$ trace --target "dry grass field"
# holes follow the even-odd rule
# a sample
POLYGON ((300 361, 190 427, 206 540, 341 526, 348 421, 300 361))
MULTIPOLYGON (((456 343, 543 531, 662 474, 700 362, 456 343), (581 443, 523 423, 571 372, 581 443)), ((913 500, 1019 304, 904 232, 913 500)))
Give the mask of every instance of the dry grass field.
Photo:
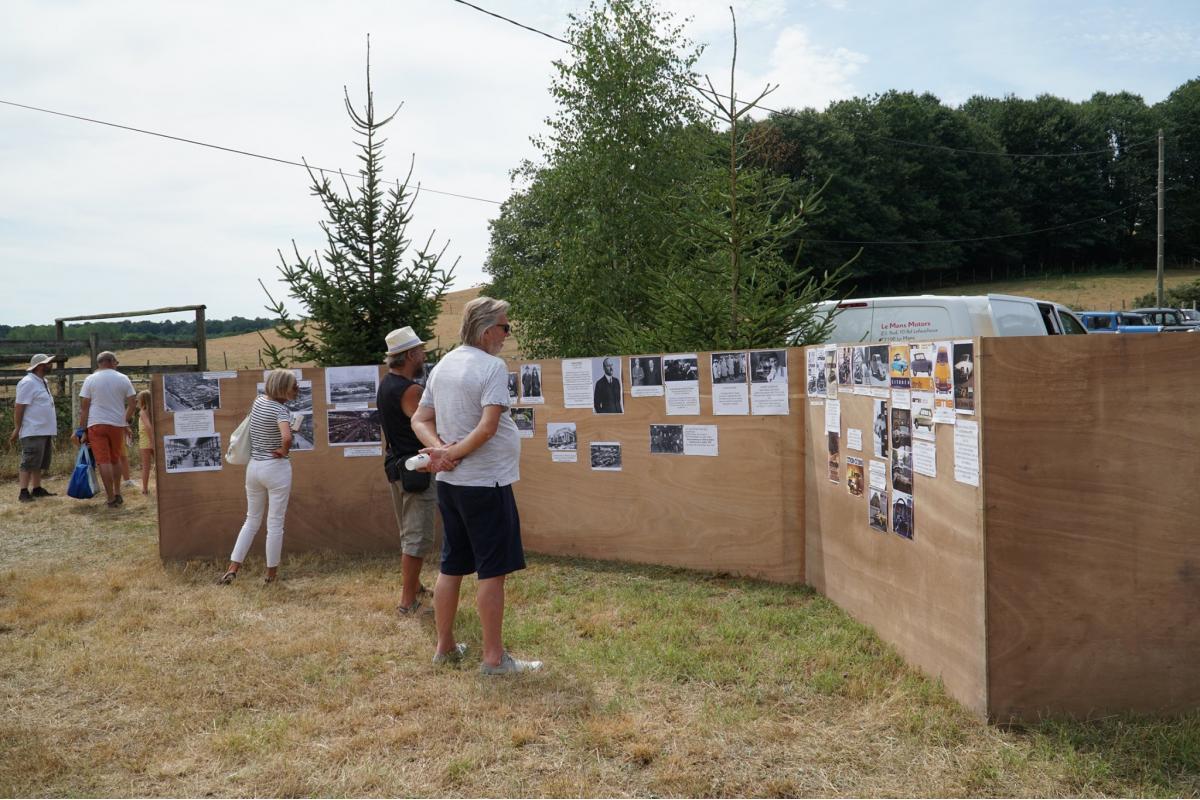
MULTIPOLYGON (((1139 296, 1155 291, 1157 274, 1152 270, 1115 273, 1086 273, 1034 278, 1026 280, 963 285, 933 292, 937 294, 972 295, 999 293, 1033 297, 1058 302, 1079 310, 1117 310, 1134 307, 1132 301, 1139 296)), ((1200 280, 1200 270, 1186 270, 1174 269, 1164 273, 1164 285, 1166 289, 1200 280)))
MULTIPOLYGON (((1179 796, 1200 794, 1200 714, 1162 721, 1115 718, 1089 724, 1050 722, 1023 729, 990 728, 973 718, 832 604, 805 589, 664 569, 536 557, 510 584, 506 639, 516 653, 546 660, 544 674, 488 679, 477 674, 480 641, 471 580, 466 581, 460 636, 472 649, 463 668, 432 667, 432 620, 397 618, 397 559, 286 555, 278 584, 263 586, 261 554, 231 587, 213 585, 223 563, 160 564, 157 555, 154 499, 132 494, 123 510, 59 497, 18 505, 12 482, 6 482, 0 503, 0 796, 1179 796)), ((63 493, 62 475, 47 485, 63 493)))

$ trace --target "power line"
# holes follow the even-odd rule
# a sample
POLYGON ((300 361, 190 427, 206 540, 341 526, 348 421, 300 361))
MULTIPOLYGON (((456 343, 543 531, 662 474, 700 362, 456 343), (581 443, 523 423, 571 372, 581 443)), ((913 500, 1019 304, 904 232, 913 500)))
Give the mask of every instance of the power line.
MULTIPOLYGON (((1109 148, 1087 151, 1077 151, 1061 153, 1013 153, 965 148, 957 148, 946 145, 919 142, 891 137, 880 134, 868 133, 864 135, 886 142, 920 148, 969 154, 1016 158, 1065 158, 1091 155, 1112 154, 1109 148)), ((574 49, 580 49, 574 43, 549 33, 463 0, 452 0, 476 11, 563 44, 574 49)), ((755 107, 774 115, 800 120, 800 115, 790 111, 773 109, 757 103, 755 107)), ((678 81, 691 88, 730 101, 735 100, 729 96, 687 81, 678 81)), ((1156 141, 1153 137, 1124 144, 1124 149, 1141 146, 1156 141)))
MULTIPOLYGON (((0 104, 23 109, 100 125, 203 147, 286 165, 306 168, 325 173, 348 175, 343 170, 318 167, 299 162, 188 138, 97 119, 0 99, 0 104)), ((425 187, 418 183, 416 190, 465 199, 501 205, 500 201, 425 187)), ((398 180, 391 180, 384 183, 393 183, 398 187, 402 186, 398 180)))

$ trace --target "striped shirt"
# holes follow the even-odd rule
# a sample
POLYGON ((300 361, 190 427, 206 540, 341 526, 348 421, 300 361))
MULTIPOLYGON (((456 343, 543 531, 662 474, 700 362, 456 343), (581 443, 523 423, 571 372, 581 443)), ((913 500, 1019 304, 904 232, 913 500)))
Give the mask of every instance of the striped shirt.
POLYGON ((258 395, 252 405, 249 428, 252 454, 252 460, 274 460, 273 451, 282 447, 282 436, 278 423, 290 421, 290 411, 285 405, 264 395, 258 395))

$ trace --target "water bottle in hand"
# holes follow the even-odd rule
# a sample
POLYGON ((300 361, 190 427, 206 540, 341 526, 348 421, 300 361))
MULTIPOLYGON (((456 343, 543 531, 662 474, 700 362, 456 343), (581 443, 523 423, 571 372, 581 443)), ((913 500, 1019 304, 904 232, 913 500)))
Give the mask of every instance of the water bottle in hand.
POLYGON ((405 461, 405 468, 411 471, 416 471, 428 466, 431 460, 429 455, 423 453, 411 457, 405 461))

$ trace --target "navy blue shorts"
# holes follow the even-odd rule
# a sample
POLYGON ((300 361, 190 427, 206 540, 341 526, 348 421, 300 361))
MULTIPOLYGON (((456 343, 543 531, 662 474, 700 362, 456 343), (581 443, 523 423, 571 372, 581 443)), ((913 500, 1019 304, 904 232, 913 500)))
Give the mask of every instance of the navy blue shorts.
POLYGON ((520 535, 519 517, 511 485, 486 487, 460 486, 439 481, 437 498, 443 521, 444 531, 441 566, 441 572, 448 575, 465 575, 477 573, 479 579, 498 577, 526 567, 520 535))

